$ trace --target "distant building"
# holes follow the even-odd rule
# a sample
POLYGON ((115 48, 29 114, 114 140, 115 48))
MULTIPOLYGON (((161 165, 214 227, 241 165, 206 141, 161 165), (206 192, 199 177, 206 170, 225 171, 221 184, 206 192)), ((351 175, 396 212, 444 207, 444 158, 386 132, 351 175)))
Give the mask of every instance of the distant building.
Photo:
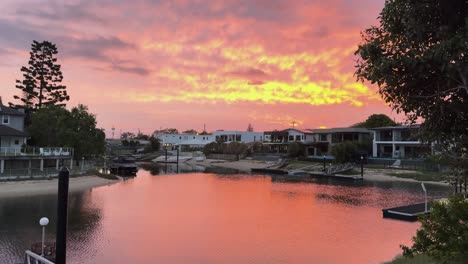
POLYGON ((404 126, 384 127, 372 128, 374 135, 372 156, 378 158, 408 159, 416 159, 421 158, 431 153, 431 148, 430 144, 421 142, 418 135, 420 126, 418 125, 413 125, 411 126, 404 126))
POLYGON ((239 142, 243 143, 262 142, 264 139, 264 133, 262 132, 237 131, 230 131, 218 130, 214 132, 213 133, 213 134, 215 141, 224 142, 224 143, 239 142))
POLYGON ((156 133, 152 136, 160 140, 160 143, 163 148, 166 147, 173 149, 177 146, 181 146, 182 150, 195 149, 199 149, 204 147, 205 145, 215 141, 214 135, 210 134, 203 135, 199 134, 188 134, 184 133, 180 134, 164 134, 156 133))
POLYGON ((306 134, 306 142, 308 142, 307 149, 308 155, 315 156, 328 156, 332 155, 332 150, 334 145, 345 142, 371 142, 373 133, 372 131, 364 128, 358 128, 350 127, 348 128, 341 128, 319 129, 309 129, 310 133, 306 134))

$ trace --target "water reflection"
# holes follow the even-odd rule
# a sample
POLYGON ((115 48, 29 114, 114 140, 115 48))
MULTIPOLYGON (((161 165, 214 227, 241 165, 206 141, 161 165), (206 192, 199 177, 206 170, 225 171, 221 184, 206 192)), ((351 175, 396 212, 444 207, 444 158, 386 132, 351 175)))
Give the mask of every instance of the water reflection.
MULTIPOLYGON (((139 170, 137 177, 115 184, 70 196, 68 249, 69 263, 259 263, 377 263, 389 260, 400 252, 399 244, 409 244, 419 224, 382 219, 381 208, 408 203, 420 199, 420 187, 418 183, 353 182, 321 180, 311 183, 272 183, 270 176, 258 175, 203 173, 183 173, 169 177, 154 176, 172 172, 164 166, 154 164, 151 168, 145 167, 139 170)), ((52 220, 47 230, 49 237, 54 235, 56 205, 55 196, 40 196, 29 198, 1 199, 0 204, 0 258, 8 263, 20 262, 25 248, 40 238, 40 229, 36 221, 45 214, 52 220)), ((427 188, 439 194, 450 189, 432 185, 427 188)))
MULTIPOLYGON (((52 195, 40 195, 42 196, 7 198, 0 199, 0 255, 1 263, 16 263, 23 258, 24 250, 30 248, 31 244, 41 240, 41 230, 38 222, 41 217, 45 216, 49 218, 50 222, 46 229, 46 240, 55 240, 56 216, 56 209, 57 203, 56 196, 52 195)), ((92 189, 86 192, 77 194, 71 194, 69 198, 68 220, 69 226, 68 232, 70 241, 79 241, 83 244, 90 243, 90 234, 94 232, 99 226, 101 218, 101 213, 100 209, 94 206, 97 201, 92 201, 92 189)), ((69 247, 70 255, 73 258, 73 247, 69 247)))

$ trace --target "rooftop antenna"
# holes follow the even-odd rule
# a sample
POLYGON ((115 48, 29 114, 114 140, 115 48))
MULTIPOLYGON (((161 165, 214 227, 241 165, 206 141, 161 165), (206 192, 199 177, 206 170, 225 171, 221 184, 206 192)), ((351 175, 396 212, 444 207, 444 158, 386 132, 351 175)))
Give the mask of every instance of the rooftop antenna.
POLYGON ((206 124, 204 124, 204 130, 202 131, 206 132, 206 124))
POLYGON ((112 129, 112 139, 114 139, 114 134, 115 128, 113 125, 111 129, 112 129))
POLYGON ((296 128, 295 127, 296 122, 294 120, 292 123, 292 128, 296 128))

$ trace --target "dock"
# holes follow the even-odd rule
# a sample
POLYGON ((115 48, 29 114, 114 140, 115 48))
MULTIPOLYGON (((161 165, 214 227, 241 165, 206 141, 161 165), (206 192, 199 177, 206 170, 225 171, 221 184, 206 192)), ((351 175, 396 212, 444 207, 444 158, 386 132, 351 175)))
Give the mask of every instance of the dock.
POLYGON ((406 221, 417 221, 419 216, 430 213, 431 204, 429 203, 428 202, 427 208, 427 212, 425 212, 425 203, 417 203, 419 204, 415 204, 404 206, 396 207, 392 208, 382 209, 384 218, 388 218, 406 221))
POLYGON ((267 174, 283 175, 287 175, 289 171, 281 169, 263 168, 252 168, 251 171, 252 173, 267 174))

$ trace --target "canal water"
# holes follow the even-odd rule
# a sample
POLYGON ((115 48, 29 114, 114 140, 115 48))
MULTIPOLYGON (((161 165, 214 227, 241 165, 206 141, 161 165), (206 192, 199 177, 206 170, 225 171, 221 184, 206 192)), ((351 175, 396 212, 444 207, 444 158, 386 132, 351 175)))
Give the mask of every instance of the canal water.
MULTIPOLYGON (((68 263, 234 263, 379 263, 390 260, 401 252, 399 244, 408 245, 420 224, 382 219, 382 208, 424 201, 420 184, 404 182, 376 182, 354 183, 339 181, 318 181, 314 183, 273 183, 270 176, 197 172, 176 174, 166 174, 154 169, 140 169, 137 176, 113 185, 95 188, 84 192, 71 194, 69 200, 68 263)), ((56 197, 52 195, 19 198, 4 198, 0 200, 0 263, 22 263, 24 250, 32 243, 40 240, 41 231, 37 221, 44 215, 51 220, 46 232, 47 240, 55 239, 56 209, 56 197)), ((426 184, 430 197, 444 196, 450 189, 426 184)))

